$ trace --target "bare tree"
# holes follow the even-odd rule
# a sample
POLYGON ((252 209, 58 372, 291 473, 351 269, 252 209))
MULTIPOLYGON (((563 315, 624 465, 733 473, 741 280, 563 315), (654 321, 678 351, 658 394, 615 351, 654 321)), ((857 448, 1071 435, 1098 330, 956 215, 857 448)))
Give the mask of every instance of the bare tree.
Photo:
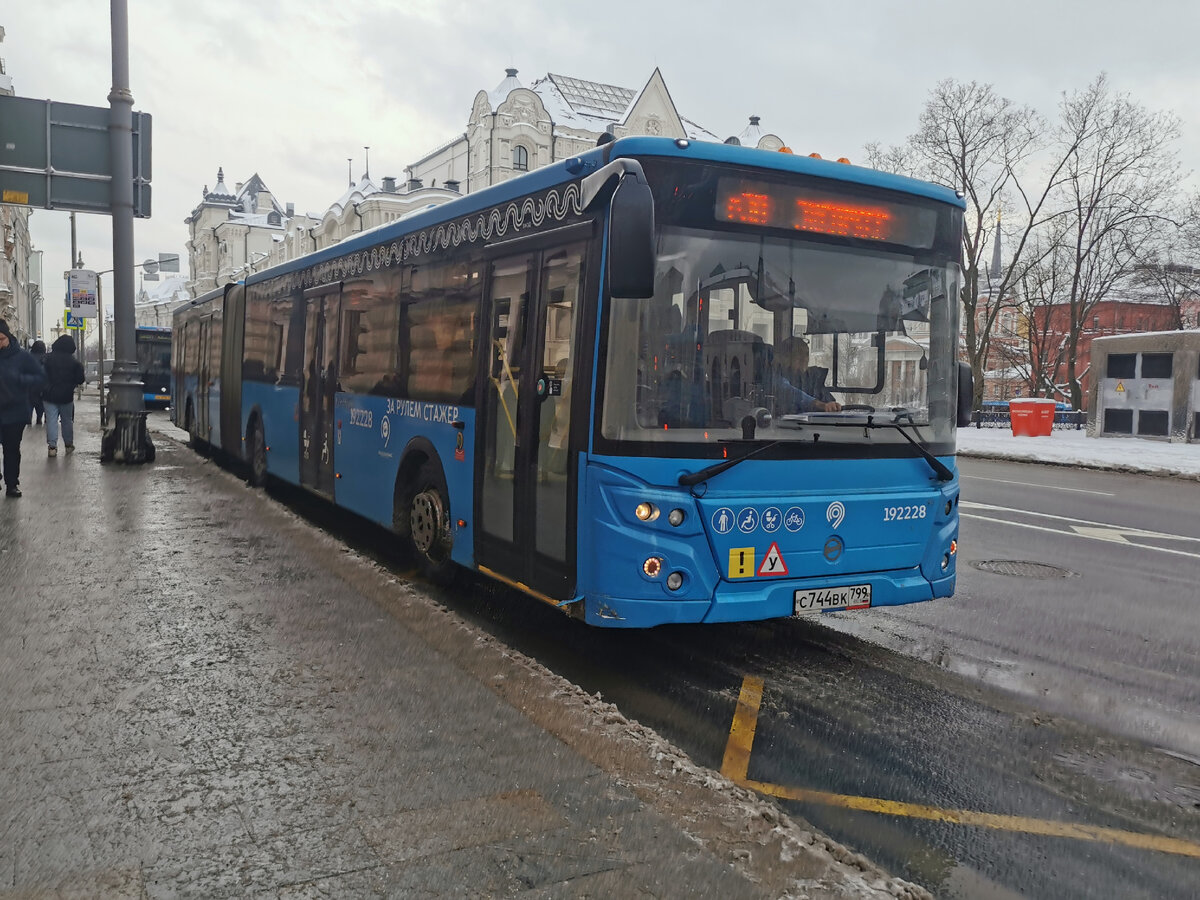
POLYGON ((1200 305, 1200 202, 1200 195, 1194 195, 1182 205, 1175 221, 1160 228, 1147 256, 1138 261, 1133 281, 1137 288, 1152 291, 1170 307, 1173 320, 1172 327, 1178 331, 1191 326, 1200 327, 1200 322, 1192 318, 1192 310, 1200 305))
POLYGON ((1061 163, 1042 175, 1027 175, 1033 159, 1044 147, 1045 125, 1036 112, 997 95, 992 85, 947 80, 934 87, 921 115, 918 130, 904 146, 885 149, 869 144, 868 159, 875 167, 914 175, 951 186, 962 192, 967 204, 963 237, 964 278, 961 293, 967 353, 974 377, 976 406, 981 404, 993 330, 1002 311, 1014 303, 1009 298, 1032 232, 1054 215, 1045 211, 1046 201, 1061 176, 1061 163), (1013 196, 1017 214, 1010 217, 1009 250, 1000 266, 988 267, 985 253, 999 238, 1001 200, 1013 196), (1023 179, 1037 184, 1028 188, 1023 179))
POLYGON ((1062 382, 1068 352, 1062 326, 1059 301, 1068 290, 1063 281, 1069 278, 1070 267, 1067 263, 1067 243, 1062 227, 1044 229, 1032 242, 1029 264, 1019 273, 1018 299, 1025 349, 1021 359, 1015 365, 1022 374, 1031 396, 1061 397, 1065 395, 1065 386, 1062 382))
POLYGON ((1173 114, 1150 111, 1123 94, 1114 94, 1102 73, 1084 90, 1064 96, 1056 140, 1065 163, 1059 195, 1063 211, 1062 252, 1053 255, 1057 265, 1065 267, 1056 279, 1055 303, 1064 303, 1067 309, 1066 380, 1074 407, 1081 408, 1083 397, 1078 361, 1079 340, 1095 306, 1132 275, 1139 260, 1147 257, 1157 230, 1162 227, 1181 178, 1173 145, 1178 136, 1178 122, 1173 114))

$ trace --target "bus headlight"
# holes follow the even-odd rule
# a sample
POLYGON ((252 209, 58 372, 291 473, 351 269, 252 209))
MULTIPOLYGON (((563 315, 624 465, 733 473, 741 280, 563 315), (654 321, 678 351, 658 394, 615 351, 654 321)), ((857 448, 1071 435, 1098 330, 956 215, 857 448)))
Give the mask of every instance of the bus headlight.
POLYGON ((646 559, 643 565, 643 571, 649 578, 657 578, 661 573, 663 563, 663 559, 658 557, 651 557, 646 559))
POLYGON ((666 578, 666 585, 670 590, 675 591, 681 587, 684 579, 682 573, 678 572, 673 572, 666 578))
POLYGON ((642 502, 637 505, 634 511, 635 516, 642 521, 650 522, 656 520, 660 513, 659 509, 653 504, 648 502, 642 502))
POLYGON ((677 508, 670 511, 668 515, 668 521, 672 526, 677 527, 681 525, 685 518, 685 512, 681 509, 677 508))

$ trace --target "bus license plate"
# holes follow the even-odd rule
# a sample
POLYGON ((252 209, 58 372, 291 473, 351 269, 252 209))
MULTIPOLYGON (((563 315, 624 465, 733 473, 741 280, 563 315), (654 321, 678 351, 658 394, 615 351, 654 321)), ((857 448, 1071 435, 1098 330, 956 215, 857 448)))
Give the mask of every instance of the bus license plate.
POLYGON ((794 594, 794 615, 800 615, 817 612, 864 609, 871 607, 872 587, 869 583, 836 587, 797 590, 794 594))

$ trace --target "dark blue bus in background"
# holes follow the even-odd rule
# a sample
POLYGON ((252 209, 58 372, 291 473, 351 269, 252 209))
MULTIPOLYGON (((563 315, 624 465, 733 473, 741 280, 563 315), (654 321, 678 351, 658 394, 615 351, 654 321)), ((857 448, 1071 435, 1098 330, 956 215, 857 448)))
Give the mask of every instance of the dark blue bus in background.
POLYGON ((963 201, 952 189, 841 163, 736 146, 657 138, 624 138, 249 276, 180 307, 173 316, 173 419, 196 443, 246 467, 253 484, 272 478, 299 485, 398 534, 433 578, 460 566, 481 572, 595 625, 622 627, 761 619, 885 606, 950 596, 954 592, 959 515, 954 429, 969 420, 971 385, 957 361, 963 201))
POLYGON ((137 326, 135 330, 135 349, 137 363, 144 390, 144 401, 147 408, 165 408, 171 404, 171 329, 167 327, 137 326))

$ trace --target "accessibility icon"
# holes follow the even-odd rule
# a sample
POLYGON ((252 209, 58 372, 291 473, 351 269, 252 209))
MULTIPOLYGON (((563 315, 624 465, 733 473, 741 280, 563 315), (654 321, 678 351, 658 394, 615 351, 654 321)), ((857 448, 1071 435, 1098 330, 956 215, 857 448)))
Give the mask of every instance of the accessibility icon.
POLYGON ((755 509, 747 507, 742 509, 739 513, 738 520, 738 527, 741 532, 749 534, 757 529, 759 522, 759 518, 758 513, 755 509))
POLYGON ((713 528, 717 533, 723 535, 729 533, 734 526, 735 520, 733 511, 727 507, 722 507, 714 513, 711 520, 713 528))

